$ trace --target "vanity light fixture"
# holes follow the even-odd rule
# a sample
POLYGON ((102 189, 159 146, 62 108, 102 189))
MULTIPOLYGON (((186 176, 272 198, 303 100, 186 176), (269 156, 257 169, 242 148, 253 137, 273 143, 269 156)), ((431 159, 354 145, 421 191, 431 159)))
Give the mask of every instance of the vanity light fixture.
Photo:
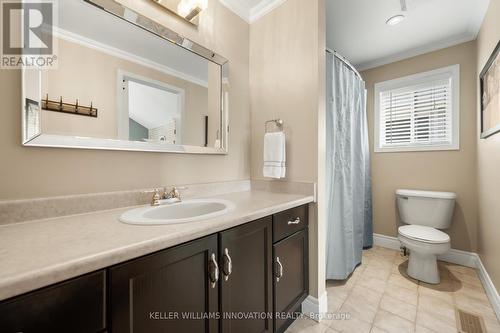
POLYGON ((181 0, 177 7, 177 13, 184 18, 189 21, 190 21, 197 17, 201 11, 205 10, 207 8, 208 4, 208 0, 181 0))
POLYGON ((394 26, 398 24, 404 20, 405 18, 405 16, 401 14, 397 15, 396 15, 389 18, 386 22, 387 25, 394 26))

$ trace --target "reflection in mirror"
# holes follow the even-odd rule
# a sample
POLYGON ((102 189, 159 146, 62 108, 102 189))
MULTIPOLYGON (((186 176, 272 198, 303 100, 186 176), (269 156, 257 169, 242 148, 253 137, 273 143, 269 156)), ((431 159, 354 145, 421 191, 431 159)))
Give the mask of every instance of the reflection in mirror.
POLYGON ((177 134, 182 137, 181 133, 179 129, 182 125, 182 119, 184 99, 184 91, 176 87, 166 85, 159 82, 157 83, 147 80, 136 80, 133 78, 123 76, 122 103, 123 107, 121 111, 126 119, 122 122, 123 126, 118 126, 119 133, 123 133, 123 139, 135 141, 148 141, 152 142, 159 141, 171 144, 181 143, 181 139, 177 139, 177 134))
MULTIPOLYGON (((227 152, 227 95, 228 89, 227 66, 213 61, 224 58, 214 55, 210 60, 137 26, 137 21, 145 22, 146 19, 123 7, 123 16, 135 20, 134 24, 81 0, 67 0, 59 3, 59 16, 56 34, 58 46, 58 68, 41 71, 38 80, 30 69, 23 76, 25 96, 25 142, 35 137, 30 143, 36 145, 44 140, 66 142, 68 138, 83 141, 72 145, 78 148, 87 137, 88 148, 113 149, 114 145, 122 149, 155 151, 206 152, 227 152), (81 17, 92 17, 93 25, 89 26, 81 17), (41 136, 37 137, 37 128, 41 129, 41 136), (102 146, 92 147, 100 142, 102 146)), ((116 8, 117 4, 111 0, 99 0, 99 4, 110 3, 116 8)), ((204 49, 182 38, 182 43, 204 49)), ((65 146, 56 142, 55 146, 65 146)))

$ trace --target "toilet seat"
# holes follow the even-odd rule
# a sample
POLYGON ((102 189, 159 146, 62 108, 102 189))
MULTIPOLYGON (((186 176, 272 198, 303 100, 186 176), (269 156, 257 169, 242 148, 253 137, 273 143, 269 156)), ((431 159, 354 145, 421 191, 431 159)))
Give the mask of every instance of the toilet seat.
POLYGON ((445 233, 441 231, 434 228, 425 226, 417 225, 407 225, 401 226, 398 230, 399 234, 407 238, 417 241, 433 244, 441 244, 450 242, 450 237, 445 233))

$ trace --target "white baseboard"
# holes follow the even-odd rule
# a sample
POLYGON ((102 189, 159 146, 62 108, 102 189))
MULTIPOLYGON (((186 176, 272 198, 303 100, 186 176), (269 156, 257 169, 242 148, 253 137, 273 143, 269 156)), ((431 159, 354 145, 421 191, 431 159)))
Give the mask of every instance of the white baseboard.
MULTIPOLYGON (((439 260, 468 267, 475 268, 498 319, 500 320, 500 297, 481 260, 478 254, 461 250, 451 249, 449 252, 438 257, 439 260)), ((397 237, 393 237, 379 234, 374 234, 374 245, 395 250, 400 250, 400 243, 397 237)))
POLYGON ((474 253, 460 250, 452 249, 445 254, 438 256, 439 260, 460 265, 477 269, 477 260, 480 258, 474 253))
POLYGON ((373 234, 373 245, 378 246, 395 250, 400 250, 400 241, 395 237, 388 236, 379 234, 373 234))
POLYGON ((302 306, 302 313, 308 316, 315 321, 320 322, 323 316, 323 314, 327 313, 328 309, 328 302, 326 290, 319 299, 310 295, 303 301, 302 306))
POLYGON ((480 279, 482 283, 487 295, 494 310, 499 321, 500 321, 500 297, 496 289, 479 256, 479 255, 475 254, 476 258, 476 264, 477 264, 476 268, 480 279))

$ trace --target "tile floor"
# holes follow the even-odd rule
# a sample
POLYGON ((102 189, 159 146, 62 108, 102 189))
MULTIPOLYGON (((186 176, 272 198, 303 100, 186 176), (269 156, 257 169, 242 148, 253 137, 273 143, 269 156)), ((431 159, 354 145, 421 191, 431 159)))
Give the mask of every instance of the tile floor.
POLYGON ((351 319, 347 320, 326 319, 319 324, 309 319, 299 319, 290 326, 286 333, 435 333, 457 333, 455 314, 455 306, 483 316, 488 333, 500 333, 500 325, 494 313, 479 279, 474 269, 448 263, 438 262, 442 281, 439 285, 431 285, 411 279, 406 274, 407 260, 399 255, 399 252, 379 247, 375 247, 363 252, 363 262, 346 281, 327 281, 328 303, 330 313, 350 313, 351 319))

